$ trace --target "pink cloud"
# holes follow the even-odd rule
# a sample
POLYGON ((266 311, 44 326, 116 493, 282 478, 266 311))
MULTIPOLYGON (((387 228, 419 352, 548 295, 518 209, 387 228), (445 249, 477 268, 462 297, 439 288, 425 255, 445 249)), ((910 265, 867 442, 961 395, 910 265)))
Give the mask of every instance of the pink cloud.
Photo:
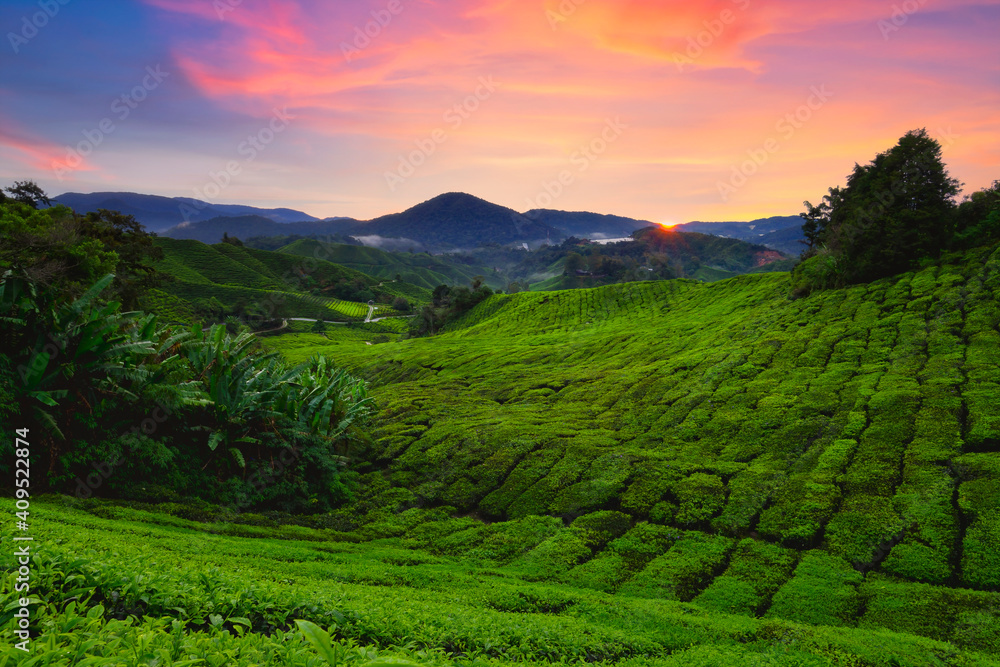
MULTIPOLYGON (((529 194, 611 115, 626 118, 631 130, 593 172, 613 173, 624 182, 649 183, 651 172, 669 171, 671 183, 662 185, 661 199, 687 201, 693 191, 701 194, 703 211, 730 211, 729 218, 765 207, 798 207, 802 199, 838 182, 854 161, 865 161, 913 127, 955 127, 972 150, 956 142, 954 156, 983 166, 1000 145, 997 123, 998 93, 982 83, 984 63, 996 62, 997 47, 913 16, 886 41, 877 22, 892 19, 892 7, 860 0, 805 5, 787 0, 711 0, 695 4, 682 0, 400 0, 402 11, 388 15, 389 0, 361 3, 243 2, 221 16, 204 0, 145 0, 169 18, 219 27, 221 39, 210 43, 178 31, 173 53, 186 78, 206 97, 227 110, 266 118, 275 106, 290 106, 297 126, 319 137, 360 137, 373 152, 347 156, 377 175, 434 128, 445 127, 444 112, 473 93, 481 76, 494 77, 498 89, 449 140, 423 175, 457 174, 465 190, 529 194), (726 206, 713 196, 716 180, 775 133, 782 118, 797 111, 807 100, 812 85, 829 85, 835 96, 793 133, 734 201, 726 206), (505 176, 524 185, 494 185, 505 176)), ((612 194, 579 194, 606 212, 618 206, 612 194)), ((985 166, 970 169, 977 183, 985 178, 985 166)))
POLYGON ((10 149, 15 160, 19 163, 19 167, 29 172, 48 172, 72 181, 74 171, 97 172, 98 168, 80 155, 69 164, 67 149, 35 135, 17 124, 11 119, 0 116, 0 146, 10 149))

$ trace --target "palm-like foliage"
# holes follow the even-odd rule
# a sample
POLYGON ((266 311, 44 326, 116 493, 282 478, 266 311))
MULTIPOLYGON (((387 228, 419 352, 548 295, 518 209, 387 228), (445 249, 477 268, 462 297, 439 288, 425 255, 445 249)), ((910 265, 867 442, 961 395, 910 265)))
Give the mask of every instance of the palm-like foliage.
POLYGON ((156 477, 142 462, 171 463, 176 479, 186 480, 184 492, 202 492, 210 479, 219 482, 245 477, 251 468, 273 467, 275 450, 290 447, 305 454, 294 471, 286 472, 285 489, 310 489, 313 498, 331 484, 349 444, 373 409, 364 383, 318 358, 303 366, 289 369, 275 354, 261 354, 254 334, 228 334, 225 325, 184 331, 158 325, 155 317, 136 312, 121 312, 119 303, 100 301, 100 293, 110 285, 114 276, 105 276, 75 301, 61 302, 52 294, 40 294, 31 281, 7 274, 0 283, 0 342, 22 378, 14 393, 35 421, 46 428, 45 443, 50 481, 71 480, 74 468, 102 456, 120 456, 126 447, 119 439, 124 427, 148 413, 154 404, 166 405, 175 419, 155 431, 128 439, 132 472, 139 478, 156 477), (103 438, 105 445, 94 445, 88 456, 86 443, 103 438))

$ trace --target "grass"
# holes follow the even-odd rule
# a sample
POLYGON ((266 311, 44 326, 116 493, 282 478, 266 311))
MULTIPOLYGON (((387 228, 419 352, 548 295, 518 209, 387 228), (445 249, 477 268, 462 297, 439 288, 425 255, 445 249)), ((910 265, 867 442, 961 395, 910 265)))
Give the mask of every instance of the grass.
POLYGON ((302 618, 328 629, 349 665, 376 654, 430 664, 594 661, 625 665, 993 665, 1000 655, 1000 421, 1000 367, 1000 248, 978 250, 892 279, 790 300, 788 274, 746 275, 712 284, 681 280, 491 297, 437 337, 410 340, 385 332, 386 343, 370 346, 376 331, 344 326, 326 336, 293 330, 266 341, 294 362, 319 352, 371 380, 381 416, 368 450, 354 452, 355 499, 342 509, 311 517, 200 516, 216 523, 193 523, 185 506, 137 506, 51 498, 37 504, 37 626, 55 664, 69 664, 83 641, 64 629, 74 623, 101 641, 175 661, 230 655, 217 664, 323 664, 293 621, 302 618))
MULTIPOLYGON (((351 269, 309 256, 303 257, 222 243, 211 245, 191 240, 178 240, 161 237, 154 241, 164 252, 164 257, 155 267, 168 277, 160 287, 144 297, 143 307, 172 321, 190 322, 209 311, 227 312, 240 309, 265 318, 299 317, 330 320, 363 321, 369 312, 366 303, 346 301, 331 296, 331 287, 345 281, 364 286, 374 297, 389 301, 396 297, 404 297, 415 307, 430 300, 429 291, 404 281, 381 280, 351 269)), ((386 305, 380 305, 376 316, 397 314, 386 305)))
POLYGON ((398 275, 406 283, 430 290, 441 284, 456 285, 468 285, 478 275, 483 275, 490 286, 504 288, 504 284, 490 267, 483 265, 470 265, 455 261, 448 256, 433 256, 423 253, 388 252, 372 247, 325 243, 317 240, 300 239, 280 249, 279 253, 308 257, 322 257, 328 261, 382 280, 392 280, 398 275))
MULTIPOLYGON (((922 629, 907 618, 893 621, 902 629, 816 627, 778 618, 754 619, 665 598, 637 597, 533 580, 531 558, 551 536, 569 535, 573 530, 539 517, 524 521, 503 540, 482 539, 479 556, 456 556, 413 543, 417 528, 425 525, 424 544, 441 543, 430 536, 445 524, 457 529, 458 523, 430 513, 412 524, 409 538, 380 538, 358 543, 330 529, 289 526, 274 528, 222 523, 202 524, 172 516, 161 507, 130 508, 102 502, 50 497, 33 502, 33 532, 39 548, 33 560, 33 654, 26 658, 6 645, 0 655, 0 665, 146 665, 329 665, 294 622, 306 619, 329 631, 334 645, 326 653, 349 665, 366 665, 374 659, 432 665, 452 665, 606 661, 624 665, 713 665, 738 663, 795 665, 903 665, 946 664, 983 666, 999 664, 980 651, 904 632, 922 629)), ((988 613, 971 611, 955 620, 968 644, 988 648, 990 621, 988 613)), ((712 538, 681 535, 671 551, 683 549, 686 558, 712 547, 712 538)), ((3 625, 8 626, 16 574, 6 575, 0 598, 7 610, 3 625)), ((591 541, 596 528, 613 529, 615 518, 604 516, 577 531, 591 541)))
MULTIPOLYGON (((621 543, 589 544, 582 536, 551 534, 532 548, 542 552, 522 562, 539 581, 570 583, 610 592, 692 602, 762 618, 809 619, 823 625, 899 628, 898 618, 881 610, 935 593, 956 619, 1000 610, 1000 522, 1000 426, 998 421, 1000 253, 994 247, 880 282, 789 300, 787 274, 748 275, 709 285, 686 281, 634 283, 594 289, 494 296, 437 338, 400 341, 376 348, 344 342, 336 349, 336 360, 371 379, 384 412, 369 474, 384 481, 344 515, 355 529, 372 525, 371 516, 417 508, 447 507, 495 522, 447 538, 453 555, 480 548, 486 529, 540 515, 571 521, 598 512, 622 512, 634 529, 662 526, 667 542, 647 537, 637 542, 655 545, 648 554, 621 543), (766 583, 756 583, 744 561, 756 558, 766 583), (767 555, 746 551, 759 541, 767 555)), ((962 644, 962 620, 931 631, 940 615, 932 604, 912 610, 906 631, 962 644)), ((296 344, 294 336, 275 339, 274 344, 294 360, 324 347, 296 344)))

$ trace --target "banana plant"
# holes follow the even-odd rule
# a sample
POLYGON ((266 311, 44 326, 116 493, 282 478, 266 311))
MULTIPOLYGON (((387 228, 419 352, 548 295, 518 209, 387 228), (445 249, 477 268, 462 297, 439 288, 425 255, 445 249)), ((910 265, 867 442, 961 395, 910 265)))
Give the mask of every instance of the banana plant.
POLYGON ((324 357, 318 356, 311 359, 309 363, 299 368, 295 377, 288 384, 287 389, 278 405, 287 415, 296 419, 305 432, 322 436, 333 442, 342 442, 346 448, 355 434, 354 430, 368 419, 374 410, 373 401, 367 394, 367 385, 364 381, 354 377, 342 369, 332 367, 324 357))
POLYGON ((254 354, 257 339, 253 334, 244 333, 234 337, 228 334, 224 325, 217 325, 204 332, 192 332, 193 336, 182 344, 194 374, 202 386, 215 427, 208 437, 207 449, 214 454, 222 444, 240 468, 246 468, 246 460, 240 444, 260 445, 263 441, 260 436, 269 431, 276 433, 275 422, 285 416, 277 406, 284 386, 296 377, 297 371, 285 369, 275 354, 254 354))

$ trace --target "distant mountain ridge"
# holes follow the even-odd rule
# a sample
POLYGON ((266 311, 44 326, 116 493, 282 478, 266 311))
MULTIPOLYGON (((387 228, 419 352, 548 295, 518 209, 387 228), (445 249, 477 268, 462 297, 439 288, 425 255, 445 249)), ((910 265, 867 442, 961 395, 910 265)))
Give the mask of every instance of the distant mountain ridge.
POLYGON ((300 235, 306 237, 317 237, 334 242, 338 238, 352 235, 359 221, 351 219, 331 220, 319 220, 300 222, 281 223, 260 215, 244 215, 240 216, 219 216, 212 219, 178 225, 162 232, 161 236, 178 239, 198 240, 208 244, 220 243, 224 234, 242 239, 264 236, 300 235))
POLYGON ((600 214, 589 212, 571 212, 547 209, 535 209, 524 213, 525 217, 560 230, 571 236, 596 240, 627 237, 637 230, 656 224, 652 222, 613 215, 600 214))
MULTIPOLYGON (((445 193, 400 212, 365 221, 341 217, 320 219, 303 212, 287 208, 266 209, 244 205, 214 204, 190 198, 174 198, 123 192, 100 192, 91 194, 65 193, 54 200, 81 213, 105 208, 132 215, 149 229, 173 238, 199 240, 208 244, 220 242, 224 234, 244 239, 260 236, 297 235, 316 238, 329 242, 345 242, 350 237, 359 238, 365 245, 402 250, 450 251, 475 248, 485 243, 508 245, 558 244, 570 236, 596 240, 630 237, 632 233, 655 224, 649 221, 596 213, 537 209, 522 213, 468 194, 456 192, 445 193)), ((801 219, 797 216, 775 216, 744 222, 714 222, 694 221, 673 226, 676 231, 697 232, 764 245, 791 255, 798 255, 802 249, 801 219)))
POLYGON ((529 218, 513 210, 468 194, 452 192, 440 195, 399 213, 383 216, 358 225, 358 235, 409 238, 431 246, 451 249, 474 248, 485 242, 505 244, 518 243, 558 242, 567 236, 560 230, 529 218))
POLYGON ((86 213, 104 209, 114 210, 133 216, 150 230, 158 232, 186 222, 200 222, 222 216, 229 217, 251 215, 257 215, 277 223, 287 223, 320 220, 315 217, 297 210, 286 208, 267 209, 243 205, 212 204, 198 199, 179 197, 174 198, 126 192, 99 192, 86 194, 69 192, 53 198, 54 203, 65 205, 80 213, 86 213))
POLYGON ((233 217, 222 217, 176 226, 163 233, 168 237, 200 240, 206 243, 217 243, 224 233, 244 239, 252 237, 294 234, 320 237, 353 236, 365 241, 367 245, 380 245, 384 239, 403 239, 415 249, 453 250, 474 248, 484 243, 515 244, 526 243, 559 242, 568 236, 565 232, 527 217, 513 210, 464 193, 446 193, 399 213, 386 215, 369 221, 349 219, 301 222, 279 223, 260 215, 233 217))
POLYGON ((775 216, 744 222, 704 222, 698 221, 674 225, 673 230, 702 233, 742 240, 752 243, 764 245, 791 255, 799 255, 804 247, 800 241, 804 239, 801 229, 803 220, 797 216, 775 216))

